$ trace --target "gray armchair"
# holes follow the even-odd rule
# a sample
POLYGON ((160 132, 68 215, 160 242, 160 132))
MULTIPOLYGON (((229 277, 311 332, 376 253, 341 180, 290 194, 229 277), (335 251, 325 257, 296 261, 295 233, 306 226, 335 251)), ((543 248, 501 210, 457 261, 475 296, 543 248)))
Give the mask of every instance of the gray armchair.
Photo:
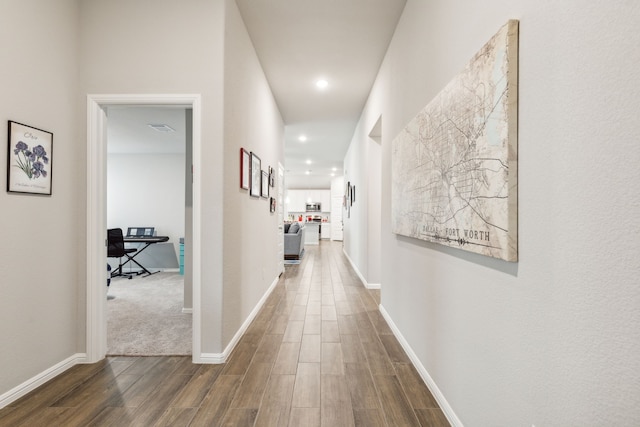
POLYGON ((295 222, 288 227, 285 226, 284 241, 284 259, 300 259, 301 256, 304 249, 305 226, 295 222))

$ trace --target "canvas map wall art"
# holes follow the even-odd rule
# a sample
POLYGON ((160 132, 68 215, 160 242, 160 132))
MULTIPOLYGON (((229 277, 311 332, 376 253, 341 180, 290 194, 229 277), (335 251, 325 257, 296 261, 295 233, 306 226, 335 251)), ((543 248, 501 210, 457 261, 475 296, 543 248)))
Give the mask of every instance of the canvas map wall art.
POLYGON ((517 222, 517 89, 518 65, 518 20, 510 20, 481 49, 468 64, 401 132, 392 142, 392 229, 394 233, 437 243, 513 262, 518 261, 517 222))

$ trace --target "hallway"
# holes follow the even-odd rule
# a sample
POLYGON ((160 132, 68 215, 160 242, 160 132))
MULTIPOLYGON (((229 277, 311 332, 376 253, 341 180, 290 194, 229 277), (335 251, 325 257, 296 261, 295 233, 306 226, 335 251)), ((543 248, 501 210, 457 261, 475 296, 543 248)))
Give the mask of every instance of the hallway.
POLYGON ((0 426, 37 425, 60 426, 125 426, 321 426, 448 426, 448 422, 378 311, 379 291, 370 291, 363 287, 342 251, 342 242, 323 242, 318 246, 308 246, 300 265, 288 265, 278 284, 226 363, 221 365, 193 365, 188 357, 114 357, 92 365, 78 365, 11 405, 0 411, 0 426))

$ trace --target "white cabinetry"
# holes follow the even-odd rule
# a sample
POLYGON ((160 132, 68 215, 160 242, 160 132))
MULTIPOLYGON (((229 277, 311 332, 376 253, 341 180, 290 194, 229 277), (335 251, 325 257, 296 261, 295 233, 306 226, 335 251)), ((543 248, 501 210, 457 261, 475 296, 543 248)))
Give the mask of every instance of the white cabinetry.
POLYGON ((331 207, 331 192, 327 189, 291 189, 287 191, 287 197, 289 201, 287 205, 287 212, 302 213, 306 212, 306 204, 309 202, 317 202, 321 203, 321 208, 323 212, 329 212, 331 207))
POLYGON ((330 190, 319 190, 320 192, 318 201, 321 203, 321 207, 323 212, 330 212, 331 210, 331 194, 330 190))
POLYGON ((320 238, 323 239, 329 239, 331 238, 332 228, 331 223, 327 222, 323 222, 322 224, 321 222, 321 233, 320 238))
POLYGON ((305 210, 306 200, 303 193, 299 190, 288 190, 287 195, 288 202, 287 207, 287 212, 304 212, 305 210))

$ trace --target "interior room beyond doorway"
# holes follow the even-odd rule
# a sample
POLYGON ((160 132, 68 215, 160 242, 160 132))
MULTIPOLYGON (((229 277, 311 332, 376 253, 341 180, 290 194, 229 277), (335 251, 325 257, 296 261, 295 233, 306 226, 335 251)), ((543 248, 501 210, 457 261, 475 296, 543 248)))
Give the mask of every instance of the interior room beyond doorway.
POLYGON ((113 279, 107 304, 107 355, 132 355, 191 354, 191 282, 184 280, 184 246, 190 198, 185 196, 192 190, 187 187, 187 173, 190 169, 190 110, 182 106, 162 106, 115 105, 107 107, 107 228, 122 228, 127 246, 138 250, 132 254, 145 271, 133 262, 126 263, 122 271, 133 275, 113 279), (167 242, 134 242, 131 229, 152 229, 154 236, 166 236, 167 242), (149 324, 148 328, 137 327, 135 332, 125 319, 134 319, 138 325, 149 324), (166 324, 162 329, 153 328, 153 324, 166 324), (178 346, 161 344, 173 342, 183 343, 178 346), (166 334, 180 334, 172 337, 166 334))

